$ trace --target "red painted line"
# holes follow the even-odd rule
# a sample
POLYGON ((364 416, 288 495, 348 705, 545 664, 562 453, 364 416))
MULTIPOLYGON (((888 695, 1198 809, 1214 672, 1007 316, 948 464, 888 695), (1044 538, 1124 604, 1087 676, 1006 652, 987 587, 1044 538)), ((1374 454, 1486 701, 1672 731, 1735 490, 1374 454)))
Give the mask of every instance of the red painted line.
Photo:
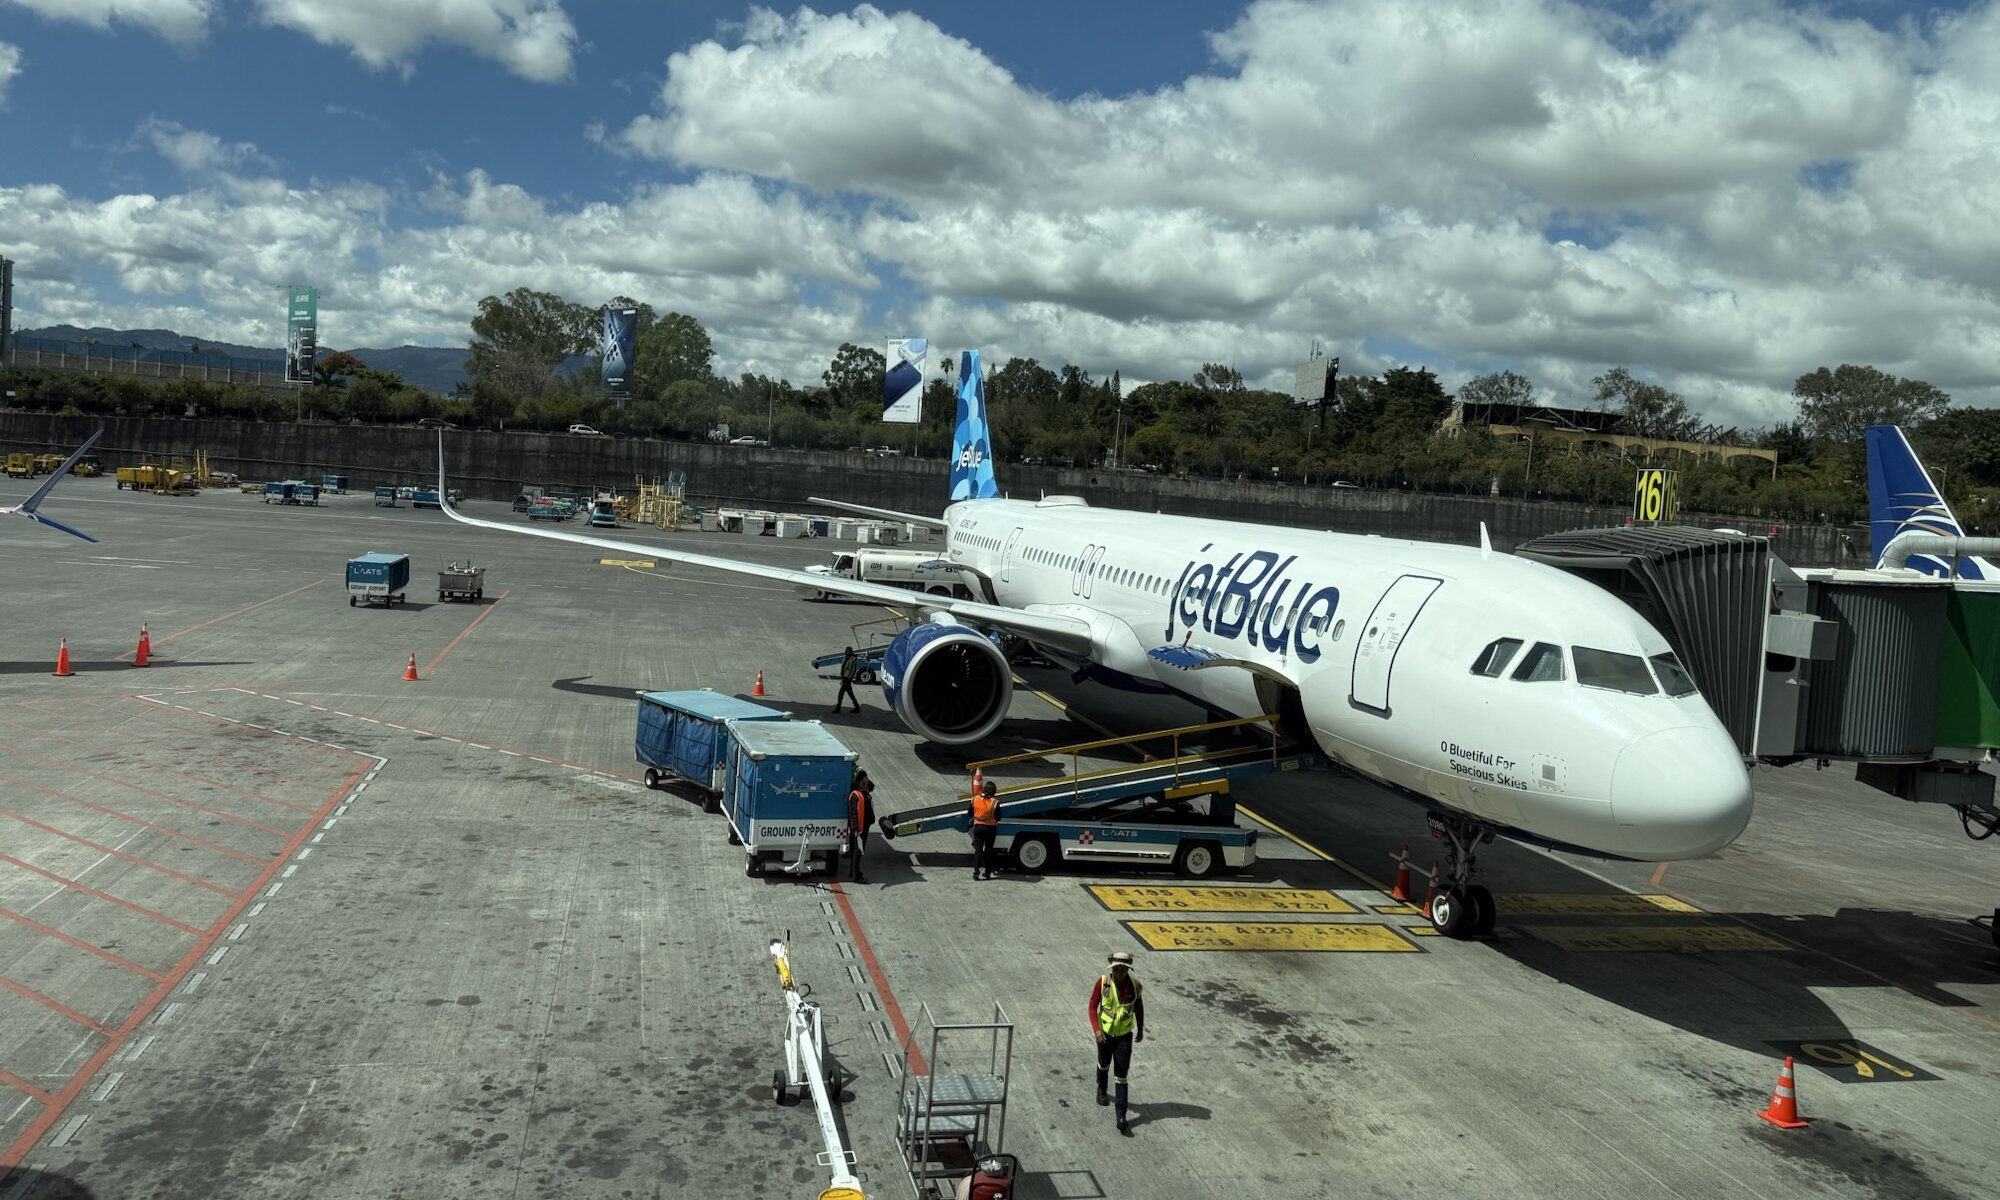
POLYGON ((103 1065, 120 1049, 131 1033, 158 1007, 245 908, 255 894, 268 884, 284 861, 299 849, 315 825, 332 811, 375 760, 368 760, 356 766, 315 814, 314 822, 301 829, 244 893, 179 962, 171 974, 152 991, 58 1092, 44 1102, 44 1110, 4 1152, 0 1152, 0 1171, 23 1163, 27 1154, 61 1116, 103 1065))
POLYGON ((488 617, 511 594, 511 590, 502 592, 493 605, 487 607, 481 612, 442 650, 424 667, 422 674, 427 678, 444 658, 453 651, 466 636, 470 634, 477 625, 488 617))
POLYGON ((62 886, 80 891, 159 922, 195 935, 200 935, 203 931, 160 913, 94 888, 80 882, 51 872, 8 854, 0 853, 0 862, 9 863, 43 877, 62 886))
POLYGON ((281 837, 290 837, 291 830, 279 829, 221 810, 201 805, 63 762, 32 753, 1 742, 0 749, 10 750, 26 758, 151 797, 207 814, 237 824, 281 837))
POLYGON ((83 1025, 104 1036, 111 1036, 112 1029, 33 989, 12 980, 0 976, 0 987, 41 1004, 67 1018, 83 1025))
POLYGON ((103 959, 113 964, 147 977, 157 982, 165 980, 165 976, 80 939, 40 923, 22 914, 0 908, 0 918, 9 919, 36 931, 103 959))
POLYGON ((860 922, 840 882, 836 879, 831 885, 845 922, 863 963, 891 1021, 899 1046, 906 1046, 909 1059, 908 1068, 920 1075, 929 1073, 923 1054, 911 1040, 910 1028, 888 983, 887 977, 862 929, 860 922))
MULTIPOLYGON (((247 606, 202 623, 178 631, 153 640, 155 646, 166 643, 188 634, 280 601, 316 586, 321 582, 316 581, 282 594, 247 606)), ((136 643, 134 650, 118 657, 122 659, 132 658, 136 653, 136 643)))
POLYGON ((1661 862, 1650 877, 1650 886, 1657 888, 1661 887, 1664 876, 1671 863, 1667 862, 1661 862))
POLYGON ((0 817, 10 818, 107 855, 220 894, 234 896, 234 891, 168 867, 84 838, 10 810, 0 809, 0 817))
MULTIPOLYGON (((49 1105, 53 1099, 51 1094, 0 1068, 0 1082, 24 1093, 45 1106, 49 1105)), ((0 1161, 0 1170, 8 1165, 0 1161)))
POLYGON ((34 784, 0 772, 0 779, 67 802, 78 805, 111 817, 129 822, 205 849, 247 862, 262 864, 268 859, 221 846, 117 810, 34 784))

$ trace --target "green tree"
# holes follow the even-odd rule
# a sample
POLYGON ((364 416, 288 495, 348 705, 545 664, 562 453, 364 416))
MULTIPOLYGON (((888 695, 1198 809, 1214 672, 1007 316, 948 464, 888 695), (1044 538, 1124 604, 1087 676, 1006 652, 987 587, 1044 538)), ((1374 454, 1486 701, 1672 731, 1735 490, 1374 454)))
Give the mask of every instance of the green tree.
POLYGON ((1614 409, 1620 413, 1622 431, 1633 436, 1670 440, 1695 440, 1703 425, 1679 394, 1658 385, 1638 379, 1621 365, 1594 378, 1594 400, 1606 410, 1614 409))
POLYGON ((1823 367, 1797 378, 1793 394, 1798 401, 1800 422, 1809 434, 1820 441, 1852 448, 1859 446, 1869 425, 1894 424, 1912 427, 1941 415, 1950 403, 1950 395, 1924 381, 1896 377, 1872 367, 1844 364, 1831 371, 1823 367))
POLYGON ((1480 376, 1468 381, 1458 389, 1457 398, 1461 403, 1474 404, 1530 405, 1533 401, 1534 386, 1528 378, 1512 371, 1505 371, 1480 376))
POLYGON ((880 350, 842 342, 828 368, 822 374, 822 382, 835 402, 858 413, 879 416, 887 361, 880 350))
POLYGON ((596 345, 596 311, 550 294, 517 287, 504 298, 489 296, 482 299, 471 325, 474 334, 466 367, 476 390, 483 385, 489 393, 488 411, 498 405, 498 397, 523 398, 541 395, 554 387, 556 368, 568 357, 589 351, 596 345))
POLYGON ((653 396, 663 396, 676 382, 691 381, 707 386, 713 382, 712 365, 714 351, 708 332, 695 317, 671 311, 652 325, 635 343, 635 375, 653 396))

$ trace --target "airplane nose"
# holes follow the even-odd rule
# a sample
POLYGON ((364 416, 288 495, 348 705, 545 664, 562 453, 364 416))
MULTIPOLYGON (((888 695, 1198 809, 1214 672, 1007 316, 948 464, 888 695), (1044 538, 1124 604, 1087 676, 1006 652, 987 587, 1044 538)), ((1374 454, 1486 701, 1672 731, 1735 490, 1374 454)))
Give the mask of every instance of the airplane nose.
POLYGON ((1651 733, 1623 747, 1614 765, 1611 788, 1611 808, 1632 855, 1649 860, 1664 861, 1698 857, 1721 849, 1739 837, 1751 817, 1753 801, 1749 776, 1733 743, 1719 728, 1690 727, 1651 733))

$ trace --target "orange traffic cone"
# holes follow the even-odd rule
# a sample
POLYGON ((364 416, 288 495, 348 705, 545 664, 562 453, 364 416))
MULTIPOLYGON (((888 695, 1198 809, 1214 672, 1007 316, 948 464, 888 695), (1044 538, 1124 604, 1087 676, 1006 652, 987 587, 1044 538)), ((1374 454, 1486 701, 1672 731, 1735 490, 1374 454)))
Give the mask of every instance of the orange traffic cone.
POLYGON ((403 678, 406 681, 418 681, 419 677, 414 654, 411 654, 409 658, 403 678))
POLYGON ((764 687, 763 676, 761 668, 757 673, 751 694, 754 697, 762 697, 766 695, 764 687))
POLYGON ((1779 1079, 1768 1109, 1756 1113, 1758 1117, 1781 1128, 1788 1129, 1805 1128, 1809 1123, 1799 1116, 1794 1080, 1793 1058, 1786 1056, 1779 1079))
POLYGON ((66 638, 61 640, 57 663, 54 675, 60 677, 71 677, 74 673, 71 667, 70 658, 67 648, 66 638))
POLYGON ((1391 899, 1403 903, 1410 903, 1412 899, 1410 891, 1410 864, 1407 853, 1407 844, 1396 857, 1397 868, 1390 894, 1391 899))
POLYGON ((146 623, 142 622, 142 628, 134 658, 134 666, 142 668, 149 666, 150 658, 150 641, 148 629, 146 623))
POLYGON ((1424 909, 1427 916, 1438 890, 1438 866, 1435 861, 1430 869, 1427 885, 1426 895, 1424 899, 1424 909))
POLYGON ((983 791, 983 772, 979 769, 975 768, 972 784, 971 794, 977 796, 983 791))

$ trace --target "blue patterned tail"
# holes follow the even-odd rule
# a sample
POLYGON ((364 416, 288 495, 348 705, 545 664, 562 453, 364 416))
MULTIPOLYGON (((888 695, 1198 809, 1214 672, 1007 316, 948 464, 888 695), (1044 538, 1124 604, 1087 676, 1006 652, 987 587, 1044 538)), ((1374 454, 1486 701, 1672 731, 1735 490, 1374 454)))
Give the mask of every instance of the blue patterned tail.
MULTIPOLYGON (((1890 540, 1899 533, 1912 531, 1954 537, 1963 536, 1963 529, 1906 439, 1900 426, 1875 424, 1866 431, 1870 534, 1873 560, 1878 565, 1890 540)), ((2000 577, 2000 571, 1982 558, 1967 556, 1956 561, 1958 578, 1985 579, 2000 577)), ((1904 565, 1927 574, 1952 576, 1952 563, 1930 556, 1911 555, 1904 565)))
POLYGON ((984 396, 983 377, 978 350, 963 351, 959 374, 957 415, 954 438, 955 453, 950 474, 950 497, 952 501, 995 498, 1001 495, 993 469, 991 442, 984 396))

